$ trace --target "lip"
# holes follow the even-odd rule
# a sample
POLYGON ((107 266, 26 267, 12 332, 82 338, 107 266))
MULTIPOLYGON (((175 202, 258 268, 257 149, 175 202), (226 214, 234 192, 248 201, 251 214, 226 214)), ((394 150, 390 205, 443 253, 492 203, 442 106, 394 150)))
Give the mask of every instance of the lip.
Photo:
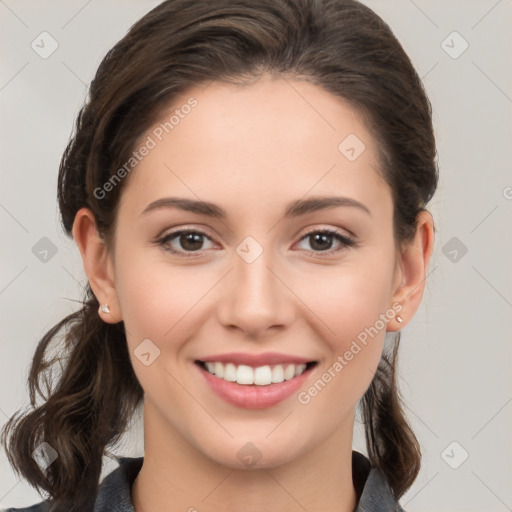
POLYGON ((227 353, 202 357, 197 360, 204 362, 212 362, 233 363, 236 365, 247 365, 255 368, 261 366, 283 364, 305 364, 315 361, 312 359, 307 359, 302 357, 274 352, 268 352, 257 354, 255 354, 236 352, 227 353))
POLYGON ((317 365, 316 363, 310 366, 300 375, 290 380, 264 386, 250 385, 242 385, 235 382, 229 382, 211 374, 199 363, 195 361, 194 365, 201 374, 210 388, 221 398, 228 403, 237 407, 249 409, 264 409, 274 406, 297 393, 300 388, 311 375, 317 365))

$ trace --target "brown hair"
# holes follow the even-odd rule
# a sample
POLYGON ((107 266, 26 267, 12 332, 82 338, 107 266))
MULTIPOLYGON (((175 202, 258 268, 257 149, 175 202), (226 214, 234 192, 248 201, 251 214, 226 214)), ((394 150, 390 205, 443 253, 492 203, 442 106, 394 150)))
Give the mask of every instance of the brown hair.
MULTIPOLYGON (((307 80, 344 99, 362 113, 380 145, 382 174, 391 187, 394 205, 394 234, 397 244, 407 243, 415 236, 417 217, 436 191, 438 173, 430 103, 409 58, 386 23, 369 8, 353 0, 207 0, 167 0, 157 6, 132 26, 127 34, 106 54, 90 86, 89 96, 77 117, 75 129, 61 160, 58 182, 58 199, 64 228, 70 236, 75 214, 84 205, 93 211, 99 231, 108 241, 115 229, 116 210, 125 179, 99 199, 96 193, 129 158, 137 141, 172 103, 175 97, 195 85, 215 81, 244 84, 266 73, 307 80)), ((28 379, 32 411, 18 417, 16 412, 3 428, 2 441, 12 467, 32 485, 49 493, 53 510, 79 511, 92 510, 102 467, 102 457, 120 438, 144 395, 131 365, 123 324, 104 324, 97 313, 99 304, 88 285, 82 309, 65 318, 44 335, 37 346, 28 379), (30 454, 43 440, 56 450, 59 457, 43 472, 30 454), (63 331, 64 347, 52 361, 44 359, 48 346, 63 331), (58 360, 63 370, 54 389, 48 382, 49 371, 58 360), (45 399, 41 405, 36 405, 36 390, 45 399), (39 383, 44 379, 48 388, 45 397, 39 383)), ((385 474, 398 500, 412 484, 420 470, 421 456, 419 444, 403 413, 396 380, 396 364, 400 335, 396 335, 392 356, 383 352, 376 375, 360 402, 370 462, 385 474)))

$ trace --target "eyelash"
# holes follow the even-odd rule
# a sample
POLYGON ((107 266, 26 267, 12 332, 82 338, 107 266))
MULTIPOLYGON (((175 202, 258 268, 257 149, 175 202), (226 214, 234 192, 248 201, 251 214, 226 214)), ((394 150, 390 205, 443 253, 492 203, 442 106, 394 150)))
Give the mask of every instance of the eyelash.
MULTIPOLYGON (((299 242, 307 238, 312 235, 317 234, 332 236, 342 244, 339 248, 333 250, 321 251, 309 251, 323 256, 324 255, 330 255, 352 247, 355 247, 359 244, 353 239, 348 237, 337 230, 325 229, 308 231, 299 241, 299 242)), ((187 252, 185 253, 169 248, 168 243, 175 238, 183 234, 196 234, 201 235, 211 241, 214 241, 204 232, 192 229, 182 229, 167 234, 156 241, 164 250, 185 258, 196 257, 199 251, 187 252)))

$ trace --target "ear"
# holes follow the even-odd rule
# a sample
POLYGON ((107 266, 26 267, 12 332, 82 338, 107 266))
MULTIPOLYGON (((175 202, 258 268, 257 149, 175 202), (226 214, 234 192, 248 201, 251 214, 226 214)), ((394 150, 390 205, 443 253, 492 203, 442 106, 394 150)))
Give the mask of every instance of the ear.
POLYGON ((99 308, 99 314, 104 321, 108 323, 116 323, 122 320, 114 280, 114 268, 111 254, 110 254, 104 241, 100 236, 97 230, 95 218, 91 210, 87 208, 81 208, 77 213, 74 220, 72 231, 74 239, 80 251, 85 272, 87 276, 92 290, 101 305, 108 304, 110 311, 109 313, 103 312, 99 308))
POLYGON ((396 313, 404 319, 400 324, 395 318, 389 322, 387 330, 393 332, 403 328, 412 318, 421 304, 430 259, 434 245, 434 227, 432 215, 427 211, 421 211, 417 218, 417 227, 415 237, 412 242, 403 248, 397 259, 392 302, 401 304, 402 309, 396 313))

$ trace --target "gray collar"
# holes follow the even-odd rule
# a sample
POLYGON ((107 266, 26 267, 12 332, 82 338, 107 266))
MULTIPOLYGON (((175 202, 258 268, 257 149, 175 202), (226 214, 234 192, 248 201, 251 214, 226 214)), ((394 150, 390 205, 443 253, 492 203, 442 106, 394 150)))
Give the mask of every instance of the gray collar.
MULTIPOLYGON (((405 512, 397 502, 388 483, 383 474, 378 468, 372 467, 368 458, 359 452, 353 450, 352 455, 353 481, 358 499, 358 503, 354 512, 405 512)), ((120 466, 106 476, 100 485, 95 505, 94 512, 135 512, 131 498, 131 487, 142 466, 143 457, 134 458, 126 457, 119 457, 120 466)))

